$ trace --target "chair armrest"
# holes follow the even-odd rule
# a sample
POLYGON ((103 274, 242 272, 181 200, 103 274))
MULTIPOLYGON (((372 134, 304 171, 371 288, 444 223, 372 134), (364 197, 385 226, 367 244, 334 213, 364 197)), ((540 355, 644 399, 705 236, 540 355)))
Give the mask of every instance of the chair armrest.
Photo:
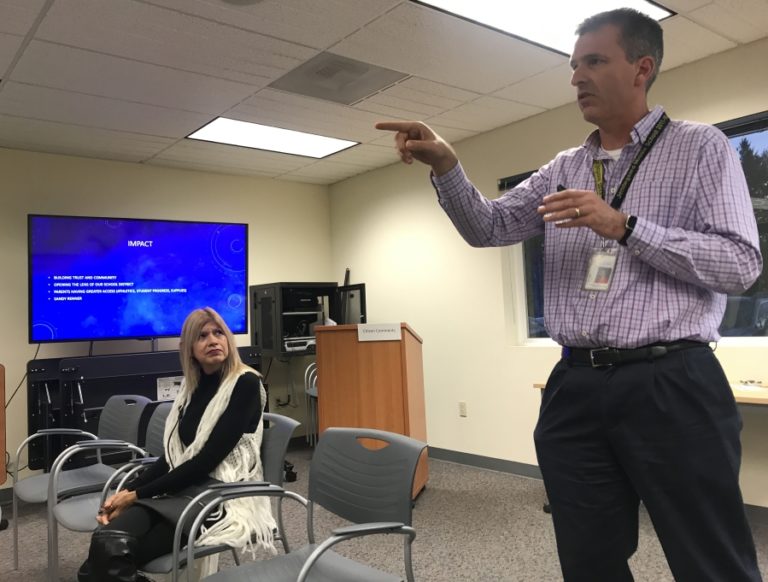
MULTIPOLYGON (((78 436, 90 439, 97 439, 98 437, 92 433, 78 429, 64 428, 52 428, 50 429, 42 429, 37 431, 25 439, 19 446, 16 451, 15 464, 16 468, 20 466, 20 457, 22 452, 30 442, 40 437, 61 436, 78 436)), ((17 479, 18 471, 14 471, 14 484, 17 479)))
POLYGON ((253 486, 256 487, 262 487, 270 485, 270 483, 265 481, 244 481, 240 482, 225 483, 225 482, 211 484, 208 488, 208 490, 217 491, 230 489, 245 488, 253 486))
POLYGON ((96 440, 78 441, 71 446, 86 449, 93 449, 103 447, 108 447, 121 448, 121 445, 126 445, 131 444, 124 441, 113 439, 94 439, 96 440))
POLYGON ((67 460, 76 454, 86 450, 106 448, 121 450, 128 450, 145 457, 147 454, 144 450, 133 444, 121 441, 111 440, 95 440, 93 441, 84 441, 73 445, 64 450, 55 460, 51 469, 51 475, 48 487, 48 503, 50 512, 57 501, 58 490, 58 480, 63 467, 67 460))
POLYGON ((37 435, 41 436, 60 435, 66 436, 67 435, 76 435, 89 436, 95 439, 97 437, 92 433, 78 429, 66 428, 53 428, 49 429, 41 429, 37 431, 33 436, 37 435))
POLYGON ((304 563, 296 581, 299 582, 305 582, 311 568, 321 556, 325 552, 333 546, 343 541, 355 538, 369 535, 388 534, 401 534, 409 537, 408 543, 411 543, 416 538, 416 533, 413 528, 402 523, 392 522, 375 522, 369 523, 356 524, 334 529, 333 534, 316 547, 304 563))
POLYGON ((57 492, 58 501, 62 501, 69 498, 102 491, 102 484, 89 484, 61 490, 57 492))
POLYGON ((105 502, 110 491, 113 487, 115 482, 120 479, 115 487, 116 491, 123 489, 126 483, 135 475, 146 469, 147 465, 155 462, 158 457, 139 457, 130 460, 120 467, 112 474, 103 487, 101 497, 101 505, 105 502))
MULTIPOLYGON (((177 522, 174 535, 172 561, 171 582, 178 582, 178 568, 183 530, 192 509, 197 504, 202 504, 203 507, 194 520, 189 533, 189 540, 195 540, 202 524, 211 511, 223 502, 234 498, 258 496, 283 497, 294 499, 306 507, 308 502, 305 498, 298 494, 267 482, 250 481, 244 482, 214 484, 199 494, 188 503, 177 522)), ((194 562, 195 543, 187 543, 187 565, 194 562)))
POLYGON ((335 536, 366 535, 377 533, 401 533, 397 531, 406 526, 401 522, 372 522, 370 523, 355 524, 334 529, 331 533, 335 536))

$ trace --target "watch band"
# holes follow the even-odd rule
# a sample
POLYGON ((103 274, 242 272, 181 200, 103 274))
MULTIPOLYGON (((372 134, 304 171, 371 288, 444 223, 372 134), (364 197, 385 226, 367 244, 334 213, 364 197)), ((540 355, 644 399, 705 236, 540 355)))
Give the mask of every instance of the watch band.
POLYGON ((624 246, 626 246, 629 238, 633 232, 635 225, 637 221, 637 217, 633 215, 628 215, 625 224, 625 232, 621 239, 619 239, 618 244, 624 246))

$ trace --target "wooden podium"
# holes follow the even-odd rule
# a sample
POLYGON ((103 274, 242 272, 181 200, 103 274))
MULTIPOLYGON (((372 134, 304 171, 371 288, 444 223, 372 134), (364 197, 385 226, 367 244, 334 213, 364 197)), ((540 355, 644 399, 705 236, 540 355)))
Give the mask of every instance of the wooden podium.
MULTIPOLYGON (((319 326, 315 328, 317 359, 319 433, 329 427, 360 427, 384 430, 409 436, 427 442, 423 382, 422 339, 405 323, 401 323, 399 341, 358 341, 358 325, 319 326)), ((414 499, 424 487, 428 478, 428 458, 426 448, 417 469, 413 492, 414 499)))

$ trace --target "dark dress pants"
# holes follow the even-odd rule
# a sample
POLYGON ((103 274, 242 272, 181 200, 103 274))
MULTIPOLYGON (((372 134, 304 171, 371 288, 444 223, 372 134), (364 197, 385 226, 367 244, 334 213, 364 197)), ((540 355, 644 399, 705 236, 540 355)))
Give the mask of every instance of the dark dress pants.
POLYGON ((738 479, 741 452, 739 436, 741 421, 732 392, 719 363, 707 345, 671 353, 656 360, 599 368, 560 361, 554 368, 544 392, 535 437, 537 454, 551 508, 562 571, 566 582, 621 582, 633 580, 627 561, 637 548, 639 500, 646 506, 676 582, 760 582, 752 534, 746 519, 738 479))

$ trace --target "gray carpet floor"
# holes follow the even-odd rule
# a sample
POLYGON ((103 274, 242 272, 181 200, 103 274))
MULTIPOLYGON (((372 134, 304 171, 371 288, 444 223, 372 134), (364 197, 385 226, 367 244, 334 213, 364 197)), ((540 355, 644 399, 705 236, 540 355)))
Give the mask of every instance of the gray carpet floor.
MULTIPOLYGON (((485 582, 553 582, 561 579, 550 516, 542 511, 544 493, 542 481, 431 459, 429 483, 415 504, 414 523, 418 535, 413 547, 414 570, 418 582, 480 581, 485 582)), ((10 529, 0 532, 0 581, 41 582, 46 580, 46 536, 44 507, 27 506, 20 512, 21 560, 19 572, 12 571, 12 535, 10 529)), ((669 582, 673 580, 648 517, 641 512, 639 548, 630 564, 637 582, 669 582)), ((341 553, 395 573, 401 572, 402 541, 399 537, 378 536, 367 540, 356 540, 337 547, 341 553)), ((60 572, 62 581, 75 582, 77 568, 87 553, 89 534, 60 530, 60 572)), ((286 502, 284 510, 289 541, 297 546, 306 542, 304 510, 294 503, 286 502)), ((295 464, 299 479, 285 486, 302 494, 306 493, 308 463, 311 453, 308 448, 289 451, 288 459, 295 464)), ((756 517, 752 525, 763 575, 768 581, 768 522, 756 517)), ((321 512, 316 522, 318 536, 344 523, 334 516, 321 512)), ((233 564, 230 555, 221 558, 220 567, 225 568, 233 564)), ((10 507, 4 507, 4 517, 10 517, 10 507)))

